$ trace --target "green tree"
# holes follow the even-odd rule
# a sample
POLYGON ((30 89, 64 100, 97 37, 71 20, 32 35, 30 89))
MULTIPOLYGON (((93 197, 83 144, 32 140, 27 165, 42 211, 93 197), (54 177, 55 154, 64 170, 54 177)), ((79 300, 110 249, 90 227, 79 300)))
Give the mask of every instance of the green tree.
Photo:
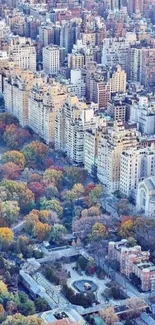
POLYGON ((36 311, 39 312, 43 312, 48 310, 49 308, 49 306, 45 299, 44 299, 40 297, 39 297, 35 299, 35 303, 36 311))
POLYGON ((58 224, 56 224, 52 227, 51 232, 51 234, 50 234, 52 241, 54 241, 56 243, 60 243, 60 240, 61 242, 63 236, 66 232, 66 228, 62 225, 58 224))
POLYGON ((86 180, 87 176, 87 171, 81 168, 77 167, 72 167, 72 166, 70 167, 66 167, 65 170, 65 176, 68 180, 70 184, 71 187, 73 187, 73 185, 77 183, 81 183, 81 184, 86 180))
POLYGON ((42 142, 36 141, 32 141, 31 143, 25 146, 24 147, 21 152, 22 152, 25 158, 26 164, 26 166, 30 167, 34 167, 42 165, 45 157, 46 157, 47 154, 49 149, 48 149, 47 145, 43 144, 42 142))
POLYGON ((88 201, 90 206, 91 206, 98 203, 101 197, 102 191, 103 193, 102 187, 101 185, 97 185, 89 192, 88 201))
POLYGON ((46 189, 45 194, 47 200, 50 200, 54 197, 58 197, 59 195, 59 193, 57 187, 53 185, 49 185, 46 189))
POLYGON ((61 206, 59 201, 55 199, 50 200, 46 200, 46 199, 44 196, 40 201, 40 208, 44 210, 51 210, 55 211, 58 215, 59 216, 61 216, 63 212, 63 208, 61 206))
POLYGON ((5 225, 10 226, 15 222, 18 220, 19 214, 20 208, 19 210, 18 202, 14 201, 5 201, 0 203, 0 221, 1 225, 5 225))

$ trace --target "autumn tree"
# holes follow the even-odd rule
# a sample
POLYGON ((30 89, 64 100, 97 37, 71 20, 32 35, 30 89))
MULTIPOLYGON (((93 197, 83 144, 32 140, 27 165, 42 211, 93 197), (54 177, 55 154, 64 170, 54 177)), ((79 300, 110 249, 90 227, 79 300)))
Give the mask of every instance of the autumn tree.
POLYGON ((12 150, 13 151, 8 151, 3 154, 1 159, 2 163, 6 163, 11 162, 19 166, 21 168, 19 169, 24 169, 25 164, 25 160, 24 156, 20 151, 12 150))
POLYGON ((38 173, 33 173, 29 175, 28 178, 27 182, 28 184, 32 182, 41 182, 42 184, 43 179, 42 175, 41 175, 38 173))
POLYGON ((39 182, 32 182, 28 184, 28 188, 31 190, 35 197, 35 199, 37 202, 40 198, 41 197, 44 195, 45 191, 45 187, 43 183, 39 182))
POLYGON ((90 183, 86 185, 84 189, 84 193, 87 195, 89 195, 90 192, 95 188, 95 184, 91 183, 90 183))
POLYGON ((13 240, 14 236, 12 230, 10 228, 6 227, 1 227, 0 230, 0 244, 11 244, 13 240))
POLYGON ((145 311, 147 306, 143 299, 135 297, 133 298, 126 299, 125 304, 128 310, 128 314, 130 318, 133 318, 138 317, 142 314, 141 313, 145 311))
POLYGON ((102 191, 103 193, 102 187, 101 185, 97 185, 89 192, 88 201, 90 206, 94 205, 95 204, 99 203, 101 197, 102 191))
POLYGON ((11 149, 15 149, 19 148, 30 138, 30 134, 28 130, 22 128, 14 124, 12 124, 7 126, 3 135, 3 138, 5 142, 11 149))
POLYGON ((0 225, 3 226, 5 225, 10 226, 15 222, 18 220, 19 214, 20 208, 19 210, 18 202, 14 201, 3 201, 5 202, 0 202, 0 225))
POLYGON ((105 238, 107 233, 106 229, 104 225, 100 223, 95 223, 93 227, 92 228, 92 234, 93 238, 98 239, 105 238))
POLYGON ((119 319, 116 313, 115 312, 113 307, 108 307, 107 309, 103 310, 102 309, 99 313, 100 317, 104 320, 106 325, 117 325, 119 321, 119 319))
POLYGON ((8 316, 6 320, 3 323, 2 321, 2 325, 43 325, 45 324, 43 320, 37 318, 37 316, 30 316, 26 317, 18 313, 12 316, 8 316))
POLYGON ((46 184, 52 184, 56 186, 61 179, 62 177, 62 171, 51 168, 47 169, 46 169, 44 173, 44 176, 43 177, 46 184))
POLYGON ((84 193, 84 188, 82 184, 78 183, 74 185, 72 189, 72 190, 75 194, 77 199, 78 198, 84 193))
POLYGON ((22 152, 25 158, 26 164, 26 166, 31 167, 42 166, 43 164, 44 159, 46 156, 48 152, 48 148, 47 145, 46 145, 41 142, 37 141, 33 141, 29 144, 25 145, 21 152, 22 152))
POLYGON ((128 220, 121 224, 119 233, 122 238, 127 238, 132 237, 133 232, 134 222, 132 220, 128 220))
POLYGON ((8 293, 7 285, 1 280, 0 281, 0 297, 3 297, 7 295, 8 293))
POLYGON ((20 167, 16 164, 12 162, 7 162, 9 163, 6 163, 0 166, 0 170, 1 178, 13 180, 16 180, 19 176, 21 171, 20 167))
POLYGON ((33 208, 34 204, 34 195, 31 190, 29 190, 25 184, 20 182, 20 183, 15 181, 9 180, 3 180, 0 185, 2 186, 8 191, 10 200, 14 200, 18 201, 20 207, 22 211, 26 212, 31 210, 33 208))
POLYGON ((47 240, 49 236, 51 230, 51 226, 47 224, 41 222, 37 222, 34 227, 33 230, 34 236, 37 237, 38 240, 40 241, 47 240))

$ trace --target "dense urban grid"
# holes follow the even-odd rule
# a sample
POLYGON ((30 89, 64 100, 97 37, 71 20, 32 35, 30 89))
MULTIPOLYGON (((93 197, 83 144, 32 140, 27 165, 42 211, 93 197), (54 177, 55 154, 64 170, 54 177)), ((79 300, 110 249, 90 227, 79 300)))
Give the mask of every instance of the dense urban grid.
POLYGON ((0 0, 0 324, 7 325, 155 325, 155 320, 155 0, 0 0))

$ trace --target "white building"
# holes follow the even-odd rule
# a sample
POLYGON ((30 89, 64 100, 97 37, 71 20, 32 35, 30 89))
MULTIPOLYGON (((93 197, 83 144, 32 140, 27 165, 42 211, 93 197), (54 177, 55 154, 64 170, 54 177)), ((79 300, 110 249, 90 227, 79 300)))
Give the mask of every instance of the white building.
POLYGON ((5 78, 4 83, 4 92, 5 108, 7 112, 17 117, 21 126, 26 126, 28 122, 28 98, 30 90, 32 86, 34 75, 32 72, 28 71, 24 71, 19 75, 13 76, 9 78, 5 78))
POLYGON ((85 83, 82 77, 82 74, 80 69, 77 69, 73 70, 72 68, 71 73, 71 80, 70 80, 71 82, 68 87, 68 91, 72 93, 73 95, 78 97, 80 99, 84 97, 85 97, 85 93, 86 89, 85 83))
POLYGON ((96 119, 93 112, 97 109, 97 105, 93 104, 92 105, 88 105, 84 102, 79 101, 77 97, 73 96, 68 96, 67 100, 62 108, 59 112, 56 117, 55 124, 55 148, 62 151, 66 152, 67 156, 74 162, 78 164, 83 164, 84 156, 84 131, 92 126, 96 124, 96 119))
POLYGON ((37 82, 32 89, 28 101, 28 124, 32 129, 35 132, 44 139, 47 144, 54 141, 55 118, 55 117, 61 106, 64 102, 66 98, 66 94, 63 86, 62 88, 60 84, 56 84, 52 87, 46 84, 37 85, 37 82))
POLYGON ((138 210, 140 210, 144 211, 145 215, 148 217, 155 217, 155 176, 151 176, 151 177, 146 178, 138 184, 137 197, 136 206, 138 210))
POLYGON ((25 70, 29 70, 35 72, 36 70, 36 50, 34 45, 31 39, 29 38, 14 36, 11 40, 9 48, 9 58, 15 63, 22 69, 25 70))
POLYGON ((105 38, 103 41, 102 59, 102 63, 103 65, 107 65, 108 67, 112 67, 118 64, 126 71, 127 71, 128 65, 128 58, 129 42, 124 38, 105 38))
POLYGON ((136 123, 137 123, 137 129, 142 133, 147 135, 151 135, 155 134, 155 100, 148 100, 148 98, 144 96, 140 96, 138 103, 137 101, 131 106, 131 110, 130 121, 136 123))
POLYGON ((120 171, 120 190, 124 195, 128 196, 132 195, 134 196, 137 190, 139 182, 143 180, 143 179, 152 175, 153 177, 155 174, 155 151, 148 147, 149 148, 137 149, 133 149, 126 151, 125 151, 121 154, 120 171))
POLYGON ((53 44, 43 48, 43 69, 46 74, 48 74, 57 75, 60 69, 60 50, 58 46, 53 44))
POLYGON ((109 192, 114 192, 120 189, 120 169, 121 155, 124 150, 136 147, 137 143, 137 133, 136 128, 125 128, 123 122, 115 121, 113 127, 109 127, 106 134, 102 134, 101 139, 98 146, 98 158, 97 175, 100 182, 107 186, 109 192))

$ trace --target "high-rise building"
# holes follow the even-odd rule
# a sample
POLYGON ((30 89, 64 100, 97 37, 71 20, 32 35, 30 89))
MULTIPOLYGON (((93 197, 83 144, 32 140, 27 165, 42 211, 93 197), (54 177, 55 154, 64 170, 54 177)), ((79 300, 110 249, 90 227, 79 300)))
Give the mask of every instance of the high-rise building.
POLYGON ((138 187, 138 183, 145 178, 150 176, 154 176, 155 174, 155 151, 150 148, 144 148, 140 149, 132 149, 122 152, 121 156, 120 169, 120 190, 123 195, 130 196, 130 195, 134 196, 138 187))
POLYGON ((68 67, 71 69, 80 69, 84 67, 84 54, 80 53, 70 53, 72 54, 68 54, 68 67))
POLYGON ((5 108, 7 112, 17 117, 21 126, 25 127, 28 123, 28 97, 33 83, 34 75, 32 72, 24 71, 25 72, 22 71, 20 75, 16 75, 8 78, 5 78, 4 83, 4 90, 5 108))
POLYGON ((60 34, 60 46, 65 48, 67 54, 72 52, 73 44, 75 44, 76 39, 75 38, 75 32, 76 30, 74 24, 71 22, 63 21, 65 22, 62 22, 60 34))
POLYGON ((125 122, 126 120, 126 104, 123 98, 122 100, 120 96, 120 98, 116 96, 116 97, 113 98, 108 102, 107 107, 107 112, 115 121, 118 120, 116 121, 121 121, 125 122))
POLYGON ((118 65, 114 70, 111 75, 110 82, 111 80, 111 93, 125 93, 126 91, 126 72, 123 70, 122 70, 120 65, 118 65))
POLYGON ((46 74, 48 74, 57 75, 60 69, 60 50, 58 46, 56 45, 50 44, 52 45, 47 46, 43 48, 43 69, 46 74))
POLYGON ((89 128, 96 123, 96 119, 94 113, 97 108, 94 104, 92 105, 88 105, 84 102, 79 101, 77 97, 73 96, 68 96, 68 97, 64 105, 59 112, 56 117, 55 124, 55 147, 57 150, 61 150, 65 152, 70 159, 74 162, 78 164, 83 164, 84 156, 84 131, 89 128))
POLYGON ((103 65, 107 65, 110 68, 117 65, 118 64, 126 71, 127 71, 128 65, 128 57, 129 43, 127 39, 125 38, 107 38, 103 40, 102 59, 102 63, 103 65))
POLYGON ((120 167, 121 155, 124 150, 136 147, 137 145, 137 133, 136 128, 126 128, 122 122, 115 121, 113 127, 108 127, 107 134, 103 134, 99 142, 98 151, 98 158, 97 175, 100 182, 104 184, 110 192, 114 192, 120 189, 120 167))
POLYGON ((64 102, 66 98, 66 93, 64 88, 60 84, 56 84, 51 87, 47 84, 41 83, 39 86, 37 82, 31 90, 28 100, 28 124, 31 129, 44 139, 47 144, 54 141, 55 118, 56 114, 58 113, 61 106, 64 102))

